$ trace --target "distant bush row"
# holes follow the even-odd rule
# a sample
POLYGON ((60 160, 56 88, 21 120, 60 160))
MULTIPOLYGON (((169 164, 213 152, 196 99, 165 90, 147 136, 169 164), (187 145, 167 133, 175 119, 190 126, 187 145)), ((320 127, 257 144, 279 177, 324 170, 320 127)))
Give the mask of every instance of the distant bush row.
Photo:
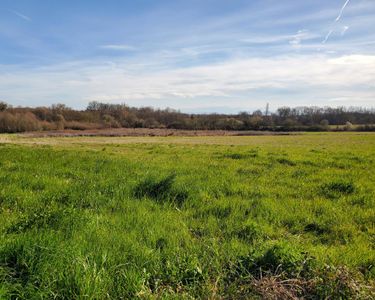
POLYGON ((75 110, 62 104, 57 104, 50 107, 39 107, 35 108, 25 107, 12 107, 4 102, 0 102, 0 132, 6 133, 46 130, 61 130, 65 129, 80 130, 108 128, 163 128, 193 130, 259 130, 282 131, 375 131, 375 110, 361 108, 299 107, 295 108, 281 107, 274 113, 264 113, 259 110, 251 113, 247 112, 241 112, 237 114, 188 114, 168 108, 164 109, 156 109, 149 107, 134 108, 123 104, 107 104, 93 101, 89 103, 85 110, 75 110))

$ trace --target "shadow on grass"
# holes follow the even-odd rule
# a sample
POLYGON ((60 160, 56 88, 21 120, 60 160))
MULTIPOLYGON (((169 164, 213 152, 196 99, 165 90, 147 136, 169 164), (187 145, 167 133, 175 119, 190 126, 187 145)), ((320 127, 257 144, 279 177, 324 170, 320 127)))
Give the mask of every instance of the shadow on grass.
POLYGON ((176 175, 172 174, 166 177, 162 178, 147 177, 147 178, 139 183, 135 188, 133 192, 134 196, 139 199, 145 198, 150 198, 160 203, 174 203, 178 205, 182 205, 189 196, 188 191, 182 188, 175 185, 175 181, 176 175))
POLYGON ((335 182, 326 183, 321 186, 320 189, 321 194, 326 197, 331 199, 335 199, 338 198, 343 195, 349 195, 354 193, 356 189, 354 184, 350 182, 339 181, 335 181, 335 182))

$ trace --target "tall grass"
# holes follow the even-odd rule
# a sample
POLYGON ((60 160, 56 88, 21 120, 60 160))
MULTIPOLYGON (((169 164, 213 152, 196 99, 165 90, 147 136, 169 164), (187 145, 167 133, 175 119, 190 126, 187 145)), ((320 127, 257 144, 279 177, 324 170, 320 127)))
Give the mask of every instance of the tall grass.
POLYGON ((374 249, 375 135, 344 136, 348 148, 335 147, 343 136, 333 135, 323 143, 312 135, 282 138, 278 137, 239 138, 244 145, 150 144, 102 144, 94 137, 91 144, 78 144, 38 145, 0 144, 0 299, 72 299, 187 298, 254 298, 258 297, 286 299, 294 297, 343 299, 348 298, 370 299, 373 295, 375 254, 374 249))

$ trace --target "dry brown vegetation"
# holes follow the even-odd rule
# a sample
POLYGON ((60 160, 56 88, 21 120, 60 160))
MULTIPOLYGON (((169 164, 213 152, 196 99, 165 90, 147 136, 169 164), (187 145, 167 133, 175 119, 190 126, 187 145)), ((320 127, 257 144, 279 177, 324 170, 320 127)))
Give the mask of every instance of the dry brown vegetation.
MULTIPOLYGON (((127 128, 176 129, 189 131, 204 130, 227 131, 273 131, 278 132, 287 131, 375 131, 375 110, 359 108, 299 107, 295 108, 281 107, 274 113, 258 111, 250 112, 241 112, 237 114, 189 114, 171 109, 155 109, 151 107, 130 107, 124 104, 111 104, 91 102, 85 110, 75 110, 62 104, 57 104, 50 107, 39 107, 35 108, 25 107, 12 107, 0 101, 0 133, 9 133, 35 131, 66 130, 89 130, 127 128)), ((184 135, 196 135, 187 131, 184 135)))

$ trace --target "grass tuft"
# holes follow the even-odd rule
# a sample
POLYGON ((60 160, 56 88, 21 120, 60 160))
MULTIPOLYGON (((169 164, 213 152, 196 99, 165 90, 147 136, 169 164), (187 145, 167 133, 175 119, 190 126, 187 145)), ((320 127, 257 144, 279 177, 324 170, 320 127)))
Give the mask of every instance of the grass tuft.
POLYGON ((279 158, 275 160, 280 164, 286 165, 289 166, 296 166, 296 163, 288 159, 284 158, 279 158))
POLYGON ((338 198, 343 195, 349 195, 354 193, 356 189, 354 184, 350 182, 339 181, 336 181, 328 183, 322 185, 321 188, 321 193, 328 198, 338 198))
POLYGON ((147 197, 155 200, 158 202, 162 202, 175 203, 181 205, 189 196, 187 191, 181 188, 174 185, 176 177, 175 173, 160 179, 152 177, 148 177, 137 185, 134 190, 134 196, 139 199, 147 197))

